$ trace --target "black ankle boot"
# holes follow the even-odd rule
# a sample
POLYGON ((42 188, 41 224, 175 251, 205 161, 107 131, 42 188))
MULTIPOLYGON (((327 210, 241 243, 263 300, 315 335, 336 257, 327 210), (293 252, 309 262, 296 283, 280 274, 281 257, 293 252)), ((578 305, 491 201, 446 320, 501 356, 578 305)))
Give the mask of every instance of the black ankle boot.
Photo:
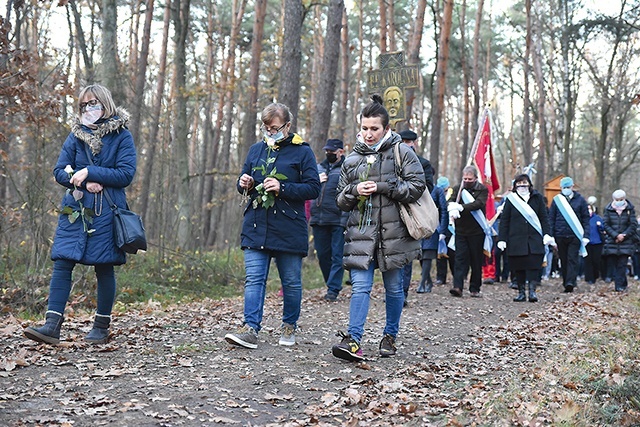
POLYGON ((519 293, 517 297, 512 300, 515 302, 524 302, 526 301, 525 284, 523 283, 519 283, 518 281, 518 289, 519 293))
POLYGON ((45 317, 46 321, 42 327, 38 328, 29 327, 25 329, 24 334, 26 337, 37 342, 41 342, 49 344, 58 344, 60 341, 60 330, 64 319, 61 314, 51 311, 47 311, 45 317))
POLYGON ((536 282, 533 282, 529 283, 529 302, 537 302, 538 300, 537 293, 536 295, 536 290, 538 283, 536 282))
POLYGON ((109 337, 109 328, 111 319, 111 315, 104 315, 96 314, 93 327, 89 333, 84 340, 92 344, 103 344, 107 342, 109 337))

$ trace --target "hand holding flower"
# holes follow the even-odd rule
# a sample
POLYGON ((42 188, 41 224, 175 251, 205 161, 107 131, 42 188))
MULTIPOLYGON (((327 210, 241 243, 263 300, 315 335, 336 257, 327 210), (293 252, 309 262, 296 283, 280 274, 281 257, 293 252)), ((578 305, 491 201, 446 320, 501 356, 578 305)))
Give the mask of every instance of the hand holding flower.
POLYGON ((74 173, 70 179, 70 183, 76 187, 80 187, 85 180, 87 179, 88 175, 88 168, 84 168, 74 173))
POLYGON ((280 183, 277 178, 269 177, 264 180, 263 185, 264 188, 266 192, 274 192, 277 196, 280 190, 280 183))
POLYGON ((359 195, 368 196, 375 193, 377 190, 377 183, 373 181, 364 181, 359 183, 358 182, 357 189, 359 195))

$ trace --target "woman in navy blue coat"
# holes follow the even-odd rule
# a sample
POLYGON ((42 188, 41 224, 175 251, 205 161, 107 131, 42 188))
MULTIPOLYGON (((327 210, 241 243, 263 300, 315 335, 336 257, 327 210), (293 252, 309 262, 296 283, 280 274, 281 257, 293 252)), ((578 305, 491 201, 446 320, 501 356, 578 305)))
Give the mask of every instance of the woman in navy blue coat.
POLYGON ((126 254, 115 245, 113 234, 113 215, 104 192, 108 192, 114 203, 120 207, 126 207, 125 188, 132 182, 136 169, 136 152, 132 136, 127 127, 129 116, 125 110, 116 107, 108 89, 99 85, 91 85, 82 89, 78 98, 78 109, 80 116, 76 118, 69 135, 65 141, 54 170, 55 180, 66 189, 62 202, 51 255, 54 265, 50 285, 50 291, 45 325, 39 328, 28 327, 24 332, 27 337, 36 341, 51 344, 58 344, 65 307, 71 290, 72 271, 77 263, 94 266, 97 279, 97 309, 93 328, 84 339, 91 343, 98 344, 108 341, 112 307, 115 300, 116 288, 114 266, 126 263, 126 254), (88 157, 86 147, 87 145, 92 157, 92 163, 88 157))
POLYGON ((249 198, 244 214, 241 236, 241 247, 244 251, 245 271, 246 275, 244 297, 244 319, 242 327, 237 332, 225 334, 226 341, 234 345, 252 349, 257 348, 257 334, 261 328, 267 280, 271 258, 275 259, 282 285, 283 297, 282 335, 278 344, 290 346, 295 344, 295 332, 300 312, 302 293, 301 271, 302 259, 308 253, 308 227, 304 205, 306 200, 316 199, 320 191, 320 183, 314 153, 306 142, 297 134, 290 132, 291 114, 287 106, 275 102, 264 109, 261 116, 263 124, 261 128, 264 138, 250 148, 237 184, 238 191, 249 198))

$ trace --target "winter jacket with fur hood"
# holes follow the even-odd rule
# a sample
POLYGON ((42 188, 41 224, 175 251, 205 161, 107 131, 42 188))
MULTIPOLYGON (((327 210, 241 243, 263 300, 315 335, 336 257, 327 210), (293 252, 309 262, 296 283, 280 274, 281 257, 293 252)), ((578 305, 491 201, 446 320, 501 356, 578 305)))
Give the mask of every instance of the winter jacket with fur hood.
POLYGON ((125 189, 132 181, 136 170, 136 152, 132 136, 127 127, 129 115, 124 109, 119 108, 115 116, 96 122, 97 129, 91 129, 76 121, 72 126, 72 130, 64 143, 53 173, 57 182, 71 191, 66 191, 62 199, 61 210, 68 206, 73 211, 80 211, 80 206, 71 193, 75 187, 70 182, 70 176, 65 170, 68 164, 75 172, 87 167, 88 176, 82 186, 83 197, 80 201, 84 207, 92 209, 95 213, 92 223, 87 224, 89 229, 95 230, 90 235, 84 231, 83 221, 79 217, 71 224, 67 213, 60 214, 52 248, 51 260, 65 259, 87 265, 104 264, 120 265, 126 262, 125 253, 116 247, 113 236, 113 215, 106 198, 102 193, 91 193, 84 188, 87 182, 95 182, 102 185, 117 206, 127 207, 125 189), (88 159, 85 144, 89 145, 95 166, 88 159))
POLYGON ((378 267, 382 272, 399 268, 419 257, 421 253, 420 242, 411 237, 400 217, 397 202, 410 203, 418 199, 426 187, 423 169, 416 155, 409 147, 402 143, 399 135, 392 132, 390 137, 383 141, 377 152, 362 141, 356 142, 352 153, 346 158, 342 168, 338 187, 337 204, 342 210, 350 212, 345 239, 343 264, 346 269, 368 269, 375 256, 378 267), (377 183, 377 193, 371 195, 371 224, 361 229, 359 226, 361 214, 358 208, 357 184, 362 180, 371 180, 377 183), (394 151, 394 144, 400 144, 401 168, 399 178, 395 174, 394 151), (375 161, 371 164, 367 178, 363 179, 367 169, 367 158, 375 161))

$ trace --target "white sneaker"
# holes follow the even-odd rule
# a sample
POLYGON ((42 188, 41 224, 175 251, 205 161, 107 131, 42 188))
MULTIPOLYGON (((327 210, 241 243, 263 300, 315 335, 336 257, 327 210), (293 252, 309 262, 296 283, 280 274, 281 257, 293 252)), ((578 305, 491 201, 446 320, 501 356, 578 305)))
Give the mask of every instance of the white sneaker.
POLYGON ((296 344, 295 335, 295 326, 285 323, 281 325, 282 334, 279 340, 279 345, 288 346, 292 346, 296 344))

